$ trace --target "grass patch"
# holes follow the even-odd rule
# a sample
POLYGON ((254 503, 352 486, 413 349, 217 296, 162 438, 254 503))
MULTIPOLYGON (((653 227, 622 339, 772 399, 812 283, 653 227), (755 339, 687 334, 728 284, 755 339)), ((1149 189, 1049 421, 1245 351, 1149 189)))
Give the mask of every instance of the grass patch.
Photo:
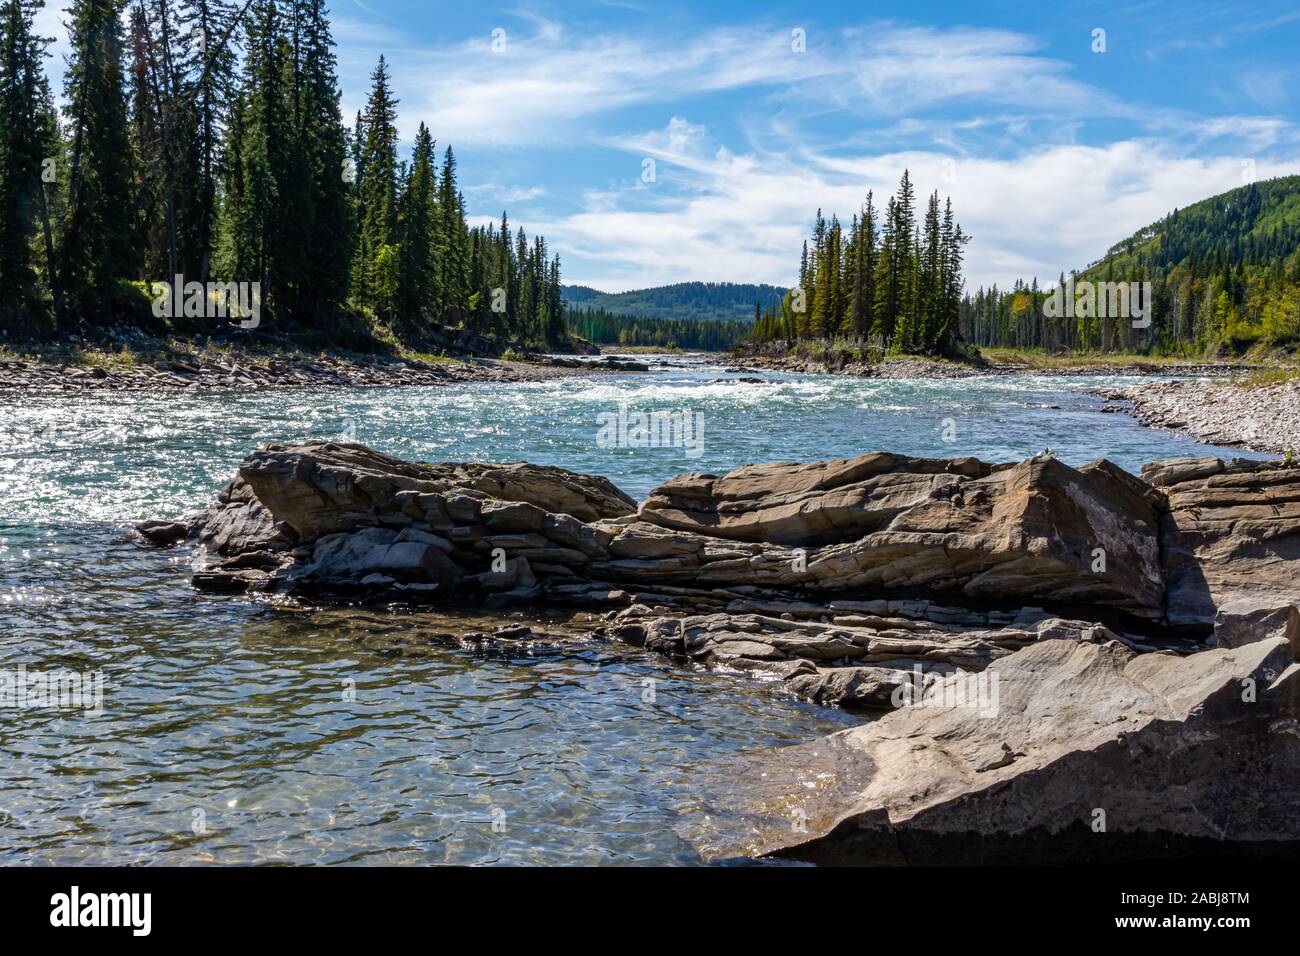
POLYGON ((463 364, 462 360, 439 353, 423 352, 404 348, 398 351, 398 357, 406 361, 414 361, 432 365, 448 365, 463 364))
POLYGON ((1062 369, 1086 367, 1104 367, 1111 368, 1144 367, 1155 368, 1193 363, 1214 364, 1206 360, 1174 355, 1144 355, 1121 353, 1083 353, 1051 354, 1039 351, 991 347, 982 347, 979 354, 990 363, 1001 365, 1016 365, 1039 369, 1062 369))
POLYGON ((1300 367, 1294 366, 1276 366, 1258 369, 1245 376, 1234 376, 1229 383, 1238 387, 1251 389, 1278 386, 1300 381, 1300 367))

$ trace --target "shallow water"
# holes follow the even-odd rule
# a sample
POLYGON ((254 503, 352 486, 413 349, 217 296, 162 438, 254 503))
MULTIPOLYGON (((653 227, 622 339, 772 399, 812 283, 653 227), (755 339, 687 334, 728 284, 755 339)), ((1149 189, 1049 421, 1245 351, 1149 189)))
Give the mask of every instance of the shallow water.
POLYGON ((921 455, 1012 460, 1047 449, 1073 465, 1104 456, 1134 471, 1146 460, 1210 451, 1187 439, 1142 427, 1125 415, 1098 413, 1103 401, 1085 394, 1113 379, 1028 377, 927 381, 873 381, 822 376, 766 375, 755 385, 687 357, 645 374, 434 388, 154 395, 0 396, 0 675, 18 670, 102 672, 102 713, 65 706, 0 706, 0 863, 686 863, 700 857, 673 829, 694 766, 758 748, 803 741, 856 721, 842 712, 801 704, 748 677, 703 673, 637 649, 582 640, 529 650, 467 648, 444 636, 474 628, 433 615, 356 610, 292 610, 189 590, 189 554, 144 548, 131 538, 131 520, 185 514, 208 503, 248 451, 265 442, 321 437, 359 441, 407 459, 531 460, 606 475, 635 497, 681 471, 719 471, 747 462, 846 456, 878 449, 921 455), (617 413, 622 402, 630 412, 688 410, 704 416, 700 455, 684 448, 604 447, 596 416, 617 413))

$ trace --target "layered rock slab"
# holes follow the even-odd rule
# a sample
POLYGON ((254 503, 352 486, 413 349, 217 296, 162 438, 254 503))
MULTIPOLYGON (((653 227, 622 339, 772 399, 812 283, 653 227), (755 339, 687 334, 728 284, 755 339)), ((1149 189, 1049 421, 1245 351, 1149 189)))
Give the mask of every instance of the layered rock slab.
POLYGON ((875 721, 798 747, 752 755, 692 782, 708 794, 684 827, 710 857, 782 854, 825 862, 869 864, 1047 861, 1119 858, 1147 853, 1151 846, 1213 848, 1300 848, 1300 670, 1283 638, 1237 648, 1208 650, 1185 657, 1168 654, 1137 654, 1117 642, 1042 641, 993 662, 981 677, 997 681, 996 706, 972 701, 972 706, 904 706, 875 721))
POLYGON ((749 583, 820 590, 864 588, 906 588, 958 593, 974 598, 1095 604, 1154 620, 1163 614, 1164 592, 1155 506, 1160 499, 1149 486, 1104 460, 1076 469, 1045 455, 1011 465, 991 465, 969 458, 944 461, 879 453, 852 459, 806 464, 787 462, 739 468, 723 476, 684 475, 656 489, 638 512, 638 521, 693 535, 733 541, 738 560, 711 568, 703 561, 701 579, 733 584, 746 571, 749 583), (754 564, 760 554, 744 545, 767 545, 768 564, 754 564))
POLYGON ((1240 459, 1229 461, 1207 457, 1167 460, 1146 465, 1141 474, 1167 498, 1161 517, 1162 560, 1167 589, 1167 623, 1174 628, 1213 629, 1217 643, 1227 647, 1271 636, 1286 636, 1300 653, 1300 488, 1300 468, 1285 463, 1240 459))
POLYGON ((261 561, 275 590, 294 590, 315 581, 338 584, 399 570, 398 584, 441 584, 484 573, 485 555, 500 553, 521 564, 515 577, 546 585, 581 579, 613 584, 692 584, 709 588, 755 587, 822 593, 870 588, 927 590, 1008 601, 1094 604, 1153 619, 1162 614, 1164 593, 1151 489, 1106 461, 1074 469, 1048 456, 1002 467, 963 458, 951 462, 878 454, 832 462, 745 467, 722 477, 685 475, 657 489, 635 514, 633 502, 605 479, 534 465, 496 466, 405 462, 355 444, 310 443, 297 446, 269 446, 248 456, 217 506, 195 523, 193 534, 208 551, 227 559, 253 550, 286 555, 284 562, 261 561), (332 536, 361 535, 349 545, 332 536))

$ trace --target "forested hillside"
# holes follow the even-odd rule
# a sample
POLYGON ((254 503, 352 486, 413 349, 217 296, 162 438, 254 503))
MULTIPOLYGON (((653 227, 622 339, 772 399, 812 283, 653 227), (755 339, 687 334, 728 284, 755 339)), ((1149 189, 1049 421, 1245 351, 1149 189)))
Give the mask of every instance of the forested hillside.
POLYGON ((1239 351, 1256 343, 1287 347, 1300 342, 1300 176, 1290 176, 1243 186, 1171 213, 1112 246, 1104 257, 1073 277, 1076 283, 1151 282, 1151 327, 1135 329, 1132 320, 1100 315, 1049 316, 1043 306, 1051 290, 1039 286, 1037 280, 1019 281, 1011 290, 978 289, 961 303, 962 338, 981 346, 1118 351, 1201 352, 1223 347, 1239 351))
POLYGON ((51 336, 124 320, 166 331, 212 331, 226 326, 226 291, 208 284, 256 284, 261 328, 324 333, 359 328, 416 339, 430 322, 447 322, 529 343, 554 343, 565 335, 558 261, 542 239, 511 229, 504 213, 499 226, 468 229, 454 151, 447 145, 438 160, 432 131, 422 125, 409 155, 399 149, 396 99, 383 57, 375 68, 366 107, 348 127, 342 119, 333 42, 323 0, 156 0, 71 0, 65 13, 71 47, 60 112, 43 70, 48 40, 32 33, 39 0, 0 0, 0 331, 10 336, 51 336), (158 316, 156 284, 177 282, 200 290, 182 312, 158 316))
POLYGON ((705 351, 720 351, 728 349, 747 338, 751 331, 751 323, 730 320, 662 319, 627 316, 585 306, 568 306, 566 317, 570 331, 588 341, 601 345, 655 347, 705 351))
POLYGON ((702 321, 748 321, 753 318, 756 303, 765 308, 779 302, 788 290, 770 285, 721 282, 685 282, 676 284, 618 293, 606 293, 581 286, 565 286, 562 293, 565 301, 625 316, 702 321))
POLYGON ((577 304, 585 303, 595 298, 607 294, 588 286, 578 285, 563 285, 561 289, 563 299, 566 303, 577 304))

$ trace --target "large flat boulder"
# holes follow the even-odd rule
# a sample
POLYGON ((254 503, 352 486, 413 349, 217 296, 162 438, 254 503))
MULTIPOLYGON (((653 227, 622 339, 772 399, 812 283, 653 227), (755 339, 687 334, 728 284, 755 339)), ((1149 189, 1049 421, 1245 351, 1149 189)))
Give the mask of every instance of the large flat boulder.
MULTIPOLYGON (((993 662, 978 678, 986 682, 978 693, 968 674, 953 674, 878 720, 809 744, 743 757, 740 764, 719 765, 709 778, 691 781, 705 795, 683 827, 710 856, 785 854, 818 861, 867 864, 1050 861, 1118 858, 1163 853, 1300 848, 1300 671, 1285 640, 1273 639, 1238 648, 1210 650, 1191 655, 1137 654, 1119 642, 1042 641, 993 662)), ((866 691, 880 697, 888 680, 873 674, 866 691)))

